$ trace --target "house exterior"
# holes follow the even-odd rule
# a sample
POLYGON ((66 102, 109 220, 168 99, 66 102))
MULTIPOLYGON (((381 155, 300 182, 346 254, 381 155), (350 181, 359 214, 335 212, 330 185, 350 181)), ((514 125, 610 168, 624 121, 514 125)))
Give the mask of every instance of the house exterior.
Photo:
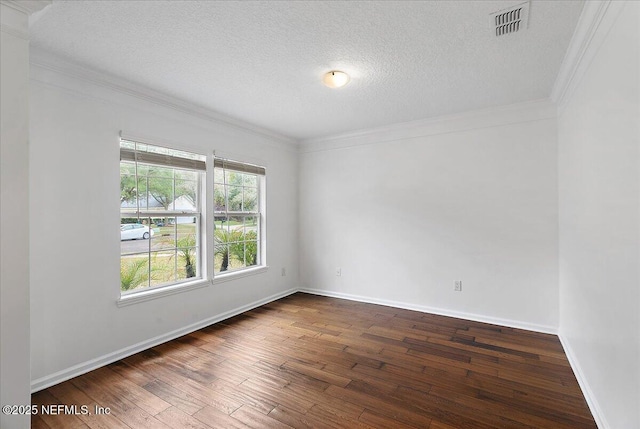
MULTIPOLYGON (((131 210, 133 215, 138 206, 143 207, 147 206, 149 210, 165 211, 164 206, 154 198, 152 197, 148 199, 140 198, 138 202, 132 201, 123 201, 121 204, 121 210, 131 210)), ((187 195, 183 195, 176 198, 169 206, 169 211, 182 212, 192 212, 196 210, 195 204, 192 198, 187 195)), ((169 218, 168 223, 186 224, 195 223, 197 218, 193 217, 178 216, 175 218, 169 218)), ((161 218, 157 219, 153 218, 153 223, 163 222, 164 216, 161 218)))

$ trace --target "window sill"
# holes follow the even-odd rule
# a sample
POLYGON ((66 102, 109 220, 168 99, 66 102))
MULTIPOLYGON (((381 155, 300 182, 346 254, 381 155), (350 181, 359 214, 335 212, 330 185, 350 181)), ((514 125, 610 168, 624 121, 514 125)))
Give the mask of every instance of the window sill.
POLYGON ((177 284, 148 290, 144 290, 139 292, 123 295, 118 299, 116 303, 118 307, 122 307, 159 298, 162 297, 197 289, 211 285, 211 281, 204 279, 200 279, 195 281, 177 284))
POLYGON ((212 281, 213 284, 216 284, 226 282, 240 278, 246 277, 259 274, 267 271, 269 267, 267 266, 260 266, 258 267, 252 268, 230 273, 222 274, 217 274, 212 281))
POLYGON ((245 277, 256 275, 267 271, 269 266, 261 266, 259 267, 223 274, 218 274, 213 280, 201 279, 192 282, 184 283, 157 288, 124 295, 119 298, 116 303, 118 307, 123 307, 163 297, 205 287, 214 284, 222 283, 245 277))

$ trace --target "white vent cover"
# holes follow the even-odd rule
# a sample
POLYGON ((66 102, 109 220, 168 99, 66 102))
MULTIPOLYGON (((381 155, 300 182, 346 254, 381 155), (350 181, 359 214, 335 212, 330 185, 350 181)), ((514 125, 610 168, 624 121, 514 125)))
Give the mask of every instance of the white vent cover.
POLYGON ((496 36, 501 36, 507 34, 514 33, 526 29, 528 25, 529 5, 530 5, 529 1, 504 9, 500 10, 491 14, 492 22, 494 26, 496 36))

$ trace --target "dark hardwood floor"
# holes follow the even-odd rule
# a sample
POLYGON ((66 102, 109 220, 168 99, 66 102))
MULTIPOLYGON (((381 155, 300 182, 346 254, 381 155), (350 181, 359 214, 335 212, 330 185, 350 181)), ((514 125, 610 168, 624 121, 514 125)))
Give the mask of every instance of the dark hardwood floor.
POLYGON ((33 416, 33 428, 289 428, 423 428, 436 429, 535 428, 556 429, 597 428, 561 346, 556 336, 376 305, 298 293, 33 394, 33 404, 87 405, 91 414, 33 416), (110 407, 110 415, 94 415, 94 406, 110 407))

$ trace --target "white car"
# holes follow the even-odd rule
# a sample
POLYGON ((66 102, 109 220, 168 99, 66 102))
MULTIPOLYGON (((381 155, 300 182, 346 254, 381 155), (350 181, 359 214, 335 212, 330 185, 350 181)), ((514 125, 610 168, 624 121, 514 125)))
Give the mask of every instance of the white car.
POLYGON ((121 240, 148 239, 154 235, 154 231, 147 226, 142 224, 121 224, 121 240))

